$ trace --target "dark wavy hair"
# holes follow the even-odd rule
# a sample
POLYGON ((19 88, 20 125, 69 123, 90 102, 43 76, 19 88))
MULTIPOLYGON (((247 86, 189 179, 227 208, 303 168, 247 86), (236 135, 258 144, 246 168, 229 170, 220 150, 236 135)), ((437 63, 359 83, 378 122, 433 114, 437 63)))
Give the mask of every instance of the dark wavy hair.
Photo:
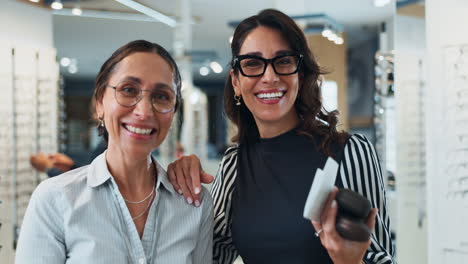
MULTIPOLYGON (((297 97, 294 106, 301 120, 301 124, 298 129, 298 133, 306 136, 315 141, 314 135, 323 138, 318 148, 323 151, 328 155, 332 155, 330 144, 332 142, 336 142, 344 144, 347 138, 347 133, 337 131, 338 116, 338 111, 327 112, 322 105, 320 84, 321 85, 320 75, 327 73, 320 68, 308 46, 306 39, 302 31, 290 17, 280 11, 273 9, 266 9, 256 15, 246 18, 236 27, 231 45, 232 57, 231 66, 236 76, 239 74, 239 70, 234 64, 234 57, 239 55, 240 50, 246 37, 256 28, 262 26, 277 30, 288 43, 291 49, 295 52, 303 54, 303 60, 299 70, 299 88, 297 97)), ((225 111, 228 117, 238 128, 237 134, 231 139, 235 142, 242 143, 259 138, 259 132, 252 114, 244 104, 237 106, 234 97, 234 91, 231 76, 229 76, 225 85, 224 96, 224 105, 225 111)))
MULTIPOLYGON (((181 105, 181 78, 179 70, 176 63, 167 50, 158 44, 143 40, 136 40, 126 44, 115 51, 105 62, 102 66, 96 78, 93 103, 99 102, 103 97, 111 75, 117 64, 125 58, 133 53, 142 52, 154 53, 160 56, 169 64, 173 71, 173 79, 176 86, 176 98, 175 113, 181 105)), ((103 135, 106 141, 108 140, 108 134, 105 127, 98 127, 99 135, 103 135)), ((95 114, 94 118, 98 118, 95 114)))

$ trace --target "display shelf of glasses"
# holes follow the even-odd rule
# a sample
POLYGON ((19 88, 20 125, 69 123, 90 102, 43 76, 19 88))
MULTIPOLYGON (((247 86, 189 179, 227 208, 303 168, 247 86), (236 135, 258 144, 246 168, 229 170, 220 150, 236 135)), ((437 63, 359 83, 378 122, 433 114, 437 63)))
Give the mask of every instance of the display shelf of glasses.
MULTIPOLYGON (((0 128, 0 200, 4 201, 9 198, 8 196, 9 190, 7 186, 1 184, 3 182, 7 181, 8 179, 7 175, 10 175, 11 169, 12 141, 13 112, 12 101, 12 85, 13 81, 12 74, 12 49, 9 47, 0 47, 0 61, 3 61, 0 65, 0 87, 2 87, 2 96, 0 96, 0 111, 2 114, 2 125, 0 128)), ((4 202, 0 207, 1 208, 5 206, 4 202)))
POLYGON ((0 222, 4 221, 6 226, 11 230, 13 244, 16 244, 17 230, 21 223, 32 193, 41 180, 46 178, 45 174, 36 172, 31 166, 29 160, 31 155, 40 151, 47 153, 57 152, 59 141, 59 125, 60 110, 58 92, 58 66, 56 62, 55 50, 39 50, 26 47, 2 47, 0 51, 0 58, 3 65, 0 66, 0 84, 2 88, 2 96, 0 96, 0 113, 6 125, 0 127, 0 200, 3 201, 0 217, 0 222))
MULTIPOLYGON (((12 146, 13 133, 12 129, 13 123, 12 84, 13 84, 12 67, 12 48, 0 46, 0 75, 0 87, 2 87, 2 94, 0 97, 0 111, 2 118, 2 124, 0 127, 0 224, 2 227, 0 230, 0 246, 4 249, 7 245, 11 245, 11 235, 9 235, 13 229, 11 223, 11 207, 9 202, 11 199, 11 195, 10 191, 11 181, 12 166, 13 144, 12 146)), ((0 256, 4 256, 7 252, 2 249, 0 252, 0 256)))
MULTIPOLYGON (((438 202, 441 215, 450 215, 449 221, 445 220, 447 228, 443 233, 441 239, 441 243, 445 248, 446 256, 452 258, 463 259, 462 263, 468 262, 468 243, 467 232, 459 228, 465 226, 468 219, 468 100, 468 45, 459 45, 455 46, 447 46, 442 48, 443 61, 442 66, 443 72, 441 73, 445 86, 441 100, 440 111, 442 111, 444 118, 444 124, 439 127, 443 137, 439 141, 438 148, 445 159, 438 160, 437 164, 441 171, 445 180, 441 182, 438 192, 442 193, 441 198, 438 202)), ((455 263, 447 260, 446 263, 455 263)))
POLYGON ((389 53, 384 53, 378 52, 376 55, 375 78, 376 92, 374 98, 374 120, 376 140, 376 150, 380 158, 382 170, 386 176, 388 168, 394 169, 394 152, 391 151, 391 148, 387 148, 387 145, 392 145, 394 138, 394 131, 393 118, 395 110, 394 105, 393 67, 394 61, 393 54, 389 53))
POLYGON ((14 114, 14 143, 16 151, 14 158, 14 179, 13 179, 16 210, 16 225, 20 225, 27 206, 24 201, 29 199, 35 187, 38 183, 37 174, 33 168, 29 165, 29 156, 37 152, 36 142, 38 141, 37 128, 38 115, 37 110, 38 103, 36 99, 38 98, 38 76, 37 53, 34 49, 22 48, 15 48, 13 60, 14 70, 13 96, 14 114), (30 184, 31 180, 36 184, 30 184))
POLYGON ((396 217, 392 219, 391 225, 396 231, 396 243, 397 261, 407 263, 426 263, 427 248, 426 243, 428 237, 427 232, 428 228, 426 178, 427 173, 426 166, 426 126, 425 122, 426 114, 426 100, 425 63, 423 55, 411 49, 396 49, 395 56, 395 106, 396 142, 392 147, 396 149, 396 205, 390 213, 396 217))
POLYGON ((38 115, 37 130, 38 137, 37 146, 38 150, 47 153, 52 153, 58 151, 59 147, 61 126, 64 120, 60 120, 61 115, 64 111, 63 106, 63 91, 61 86, 59 86, 58 66, 55 60, 55 50, 44 50, 39 53, 38 62, 41 66, 38 73, 39 77, 38 84, 37 111, 38 115), (55 133, 51 133, 51 131, 55 131, 55 133))
POLYGON ((446 134, 451 136, 447 138, 446 145, 446 154, 448 158, 445 162, 444 167, 449 179, 447 189, 447 197, 451 199, 468 201, 468 45, 462 45, 460 46, 452 46, 444 48, 444 59, 445 79, 447 86, 445 90, 445 113, 447 117, 446 134))
POLYGON ((398 148, 397 160, 399 197, 402 197, 400 203, 399 214, 413 214, 414 218, 408 217, 406 224, 410 227, 400 226, 401 231, 408 230, 414 236, 424 239, 425 235, 425 221, 427 217, 426 202, 426 151, 425 128, 425 99, 424 62, 421 56, 405 53, 396 53, 396 59, 398 67, 396 100, 398 136, 397 144, 398 148))
POLYGON ((413 183, 414 186, 421 185, 421 192, 425 185, 425 112, 425 97, 423 75, 423 60, 417 56, 403 55, 398 57, 400 67, 399 74, 398 78, 402 78, 398 82, 397 104, 398 113, 397 124, 399 131, 398 143, 399 151, 398 159, 400 180, 403 186, 408 183, 413 183))
MULTIPOLYGON (((66 151, 66 138, 67 140, 66 131, 67 127, 66 126, 66 109, 65 111, 66 106, 64 98, 65 98, 64 87, 64 81, 62 76, 59 76, 59 80, 57 88, 58 88, 58 92, 57 103, 58 108, 57 109, 58 113, 57 128, 58 132, 57 137, 57 147, 58 151, 62 153, 66 151)), ((58 74, 58 69, 57 72, 58 74)))

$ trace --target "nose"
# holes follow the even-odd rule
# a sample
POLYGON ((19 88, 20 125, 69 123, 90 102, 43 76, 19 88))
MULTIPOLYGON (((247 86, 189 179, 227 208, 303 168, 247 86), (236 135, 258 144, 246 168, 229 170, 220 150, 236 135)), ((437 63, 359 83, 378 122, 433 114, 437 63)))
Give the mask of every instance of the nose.
POLYGON ((274 72, 273 65, 270 63, 268 63, 264 73, 262 76, 262 81, 268 83, 273 82, 277 82, 279 79, 278 73, 277 75, 275 71, 274 72))
POLYGON ((142 97, 139 102, 135 105, 133 112, 139 119, 144 120, 154 116, 154 111, 155 111, 153 106, 150 94, 149 94, 145 96, 143 92, 142 97))

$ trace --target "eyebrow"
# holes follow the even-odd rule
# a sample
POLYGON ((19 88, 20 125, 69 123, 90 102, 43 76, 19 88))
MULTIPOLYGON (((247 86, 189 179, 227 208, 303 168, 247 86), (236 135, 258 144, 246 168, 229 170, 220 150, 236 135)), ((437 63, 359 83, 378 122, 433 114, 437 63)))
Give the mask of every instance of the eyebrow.
MULTIPOLYGON (((165 83, 159 82, 152 86, 156 89, 170 90, 171 91, 175 93, 176 93, 176 90, 172 86, 165 83)), ((141 79, 137 77, 133 76, 126 76, 126 77, 119 81, 119 83, 121 83, 126 81, 130 81, 135 82, 141 85, 142 83, 141 79)))
MULTIPOLYGON (((288 55, 294 52, 291 50, 280 50, 275 52, 275 57, 278 56, 284 55, 288 55)), ((242 54, 240 55, 251 55, 260 57, 264 58, 263 57, 261 52, 248 52, 250 53, 242 54)))

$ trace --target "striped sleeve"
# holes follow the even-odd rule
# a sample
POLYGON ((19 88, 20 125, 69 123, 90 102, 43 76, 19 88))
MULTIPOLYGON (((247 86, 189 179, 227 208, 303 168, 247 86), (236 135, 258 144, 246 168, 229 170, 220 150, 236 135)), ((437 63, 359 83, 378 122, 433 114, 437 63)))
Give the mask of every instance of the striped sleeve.
POLYGON ((237 161, 237 147, 229 147, 226 151, 222 160, 211 190, 214 203, 214 225, 213 248, 213 264, 219 264, 231 263, 237 258, 238 253, 232 242, 231 231, 231 203, 235 180, 237 173, 236 167, 237 161))
POLYGON ((357 134, 350 137, 345 147, 339 173, 344 187, 359 193, 365 197, 370 201, 373 208, 378 208, 378 213, 374 229, 371 240, 371 244, 365 256, 366 263, 379 264, 393 264, 394 249, 393 248, 390 235, 390 222, 387 210, 385 189, 383 177, 381 169, 377 155, 371 143, 362 135, 357 134))

